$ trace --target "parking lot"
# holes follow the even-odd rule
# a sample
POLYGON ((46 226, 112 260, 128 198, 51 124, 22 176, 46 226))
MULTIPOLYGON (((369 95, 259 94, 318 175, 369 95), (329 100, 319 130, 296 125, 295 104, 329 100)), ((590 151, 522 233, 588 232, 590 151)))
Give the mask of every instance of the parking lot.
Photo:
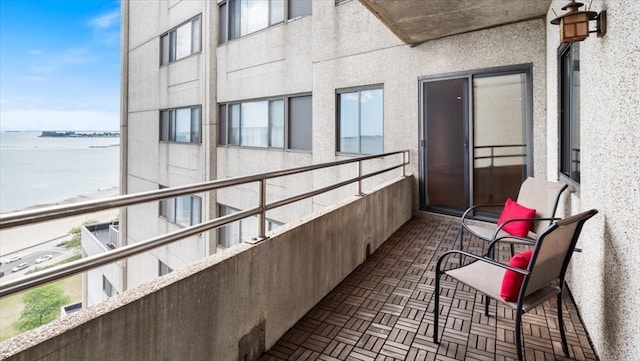
POLYGON ((0 256, 0 275, 1 273, 0 283, 23 276, 25 274, 31 270, 38 268, 41 269, 54 264, 59 261, 74 253, 63 246, 60 240, 55 240, 42 244, 8 255, 0 256))

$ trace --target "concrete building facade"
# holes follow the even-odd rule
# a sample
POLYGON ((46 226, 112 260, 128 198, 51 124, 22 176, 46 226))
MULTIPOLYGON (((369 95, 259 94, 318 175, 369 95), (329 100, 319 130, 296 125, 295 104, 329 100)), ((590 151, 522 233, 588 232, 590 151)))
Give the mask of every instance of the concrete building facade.
MULTIPOLYGON (((635 359, 640 342, 636 328, 640 303, 637 259, 640 248, 634 240, 640 236, 640 156, 640 34, 636 29, 640 11, 623 1, 593 0, 591 10, 607 10, 607 33, 567 47, 559 44, 558 27, 548 21, 563 12, 564 1, 522 1, 521 17, 471 28, 454 22, 438 29, 455 28, 422 41, 406 41, 430 25, 405 32, 397 19, 385 17, 385 10, 406 6, 409 12, 424 13, 428 6, 419 1, 381 3, 377 1, 166 1, 123 1, 122 192, 134 193, 337 160, 364 154, 410 149, 414 182, 413 209, 456 215, 466 206, 479 201, 482 187, 474 185, 487 168, 471 149, 494 146, 513 147, 506 154, 493 153, 485 158, 515 168, 516 182, 504 175, 507 191, 528 175, 567 182, 572 190, 561 203, 561 217, 594 207, 601 213, 584 231, 578 246, 584 251, 573 258, 568 283, 599 356, 614 359, 635 359), (579 127, 563 127, 568 110, 576 111, 579 127), (461 121, 454 128, 437 120, 448 115, 461 121), (563 73, 563 59, 576 66, 570 76, 563 73), (436 154, 447 155, 460 152, 458 159, 446 158, 440 166, 436 154), (578 144, 579 155, 563 153, 578 144), (440 197, 444 193, 460 194, 459 198, 440 197), (537 9, 529 16, 527 5, 537 9)), ((256 204, 257 188, 247 187, 183 197, 132 208, 120 215, 122 246, 256 204)), ((122 266, 122 289, 133 287, 162 274, 162 269, 177 269, 255 235, 255 220, 242 224, 218 233, 202 234, 127 260, 122 266)), ((275 199, 320 187, 353 172, 347 169, 301 176, 298 180, 268 183, 270 199, 275 199)), ((348 187, 330 195, 319 196, 269 213, 266 217, 273 226, 294 221, 301 215, 322 209, 355 191, 348 187)), ((462 1, 460 13, 475 7, 499 9, 507 3, 500 1, 462 1)), ((504 195, 489 190, 487 198, 504 195)))
MULTIPOLYGON (((81 307, 89 307, 103 301, 107 298, 116 295, 124 290, 122 283, 124 277, 121 265, 117 263, 113 263, 84 273, 82 285, 83 293, 81 307)), ((117 219, 112 221, 98 224, 84 225, 81 229, 81 242, 82 256, 87 257, 94 256, 108 251, 117 248, 119 236, 118 223, 117 219)))

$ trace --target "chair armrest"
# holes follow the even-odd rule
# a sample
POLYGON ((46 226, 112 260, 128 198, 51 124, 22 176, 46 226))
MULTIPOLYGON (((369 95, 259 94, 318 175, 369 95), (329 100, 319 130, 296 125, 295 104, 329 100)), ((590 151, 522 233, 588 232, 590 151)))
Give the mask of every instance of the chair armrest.
POLYGON ((504 206, 504 203, 498 203, 496 204, 488 204, 476 205, 469 208, 464 212, 461 218, 461 223, 464 224, 464 221, 469 213, 479 208, 483 208, 496 207, 504 206))
MULTIPOLYGON (((492 240, 496 240, 496 239, 498 235, 505 225, 509 224, 509 223, 521 221, 531 222, 545 220, 552 221, 556 221, 562 219, 560 218, 555 218, 536 217, 532 218, 514 218, 506 220, 505 222, 497 226, 497 227, 492 237, 492 240)), ((508 237, 504 236, 499 238, 509 238, 522 239, 522 237, 516 236, 508 236, 510 237, 508 237)), ((526 237, 523 238, 527 239, 531 239, 532 238, 526 237)))
POLYGON ((493 235, 487 250, 487 255, 493 254, 492 252, 494 247, 498 242, 502 241, 509 242, 509 240, 516 240, 533 245, 535 246, 536 240, 532 238, 527 236, 523 237, 509 234, 509 235, 498 236, 500 232, 506 224, 513 222, 522 221, 539 221, 543 220, 554 221, 560 220, 562 218, 552 217, 535 217, 533 218, 516 218, 510 219, 499 225, 497 227, 493 235))
MULTIPOLYGON (((449 250, 438 257, 436 268, 436 273, 439 275, 441 272, 441 264, 444 259, 454 254, 459 254, 462 256, 473 258, 477 261, 485 262, 493 265, 519 273, 526 276, 529 272, 527 270, 518 268, 505 264, 499 262, 485 256, 481 256, 467 252, 459 250, 449 250)), ((457 268, 464 267, 465 266, 460 266, 457 268)))
POLYGON ((494 234, 494 238, 491 240, 487 249, 487 254, 486 252, 487 257, 492 254, 494 248, 499 242, 504 241, 507 243, 513 243, 513 242, 509 240, 517 240, 521 242, 530 244, 531 245, 535 245, 536 241, 536 240, 533 239, 528 237, 522 237, 511 235, 504 236, 498 237, 496 238, 494 234))

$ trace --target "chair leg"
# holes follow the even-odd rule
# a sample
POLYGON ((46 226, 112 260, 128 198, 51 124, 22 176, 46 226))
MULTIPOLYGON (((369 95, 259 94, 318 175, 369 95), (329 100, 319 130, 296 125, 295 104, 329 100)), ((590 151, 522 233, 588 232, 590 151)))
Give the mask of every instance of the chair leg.
POLYGON ((438 321, 439 309, 439 304, 440 282, 440 272, 439 267, 436 267, 435 294, 434 292, 435 297, 434 302, 434 325, 433 342, 437 344, 439 343, 438 338, 438 327, 439 319, 438 321))
POLYGON ((522 361, 523 359, 522 354, 523 356, 523 352, 522 325, 521 326, 522 319, 522 310, 520 306, 516 311, 516 321, 515 319, 516 324, 515 335, 515 339, 517 355, 517 359, 518 361, 522 361))
MULTIPOLYGON (((463 251, 463 240, 464 226, 461 225, 460 234, 460 245, 459 250, 462 251, 463 251)), ((464 255, 460 254, 459 259, 459 266, 462 266, 462 260, 463 256, 464 255)))
POLYGON ((488 253, 487 251, 487 256, 492 259, 495 260, 497 260, 496 249, 496 247, 492 247, 488 253))
POLYGON ((560 334, 561 335, 562 347, 565 357, 569 357, 569 354, 564 325, 562 313, 562 289, 561 287, 561 292, 558 294, 557 299, 557 303, 558 319, 560 334))
POLYGON ((485 301, 485 316, 489 317, 490 300, 490 298, 486 295, 484 295, 485 301))

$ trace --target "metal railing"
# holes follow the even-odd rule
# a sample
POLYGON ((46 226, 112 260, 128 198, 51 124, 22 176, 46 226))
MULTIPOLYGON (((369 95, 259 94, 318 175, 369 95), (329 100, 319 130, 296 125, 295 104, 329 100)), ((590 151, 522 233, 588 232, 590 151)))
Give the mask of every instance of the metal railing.
POLYGON ((358 195, 362 195, 362 180, 369 178, 400 168, 402 177, 406 176, 405 166, 410 164, 410 151, 405 150, 301 167, 246 176, 237 177, 133 194, 121 195, 105 199, 75 203, 69 205, 49 207, 36 210, 17 212, 0 216, 0 229, 4 229, 58 219, 110 209, 130 206, 190 194, 210 191, 250 183, 259 183, 258 206, 210 220, 176 231, 65 264, 31 274, 15 280, 0 284, 0 298, 11 294, 83 272, 148 251, 184 238, 215 229, 251 216, 258 216, 257 243, 265 238, 265 223, 267 211, 327 192, 353 183, 358 182, 358 195), (297 195, 269 203, 266 200, 266 186, 269 179, 334 167, 352 163, 358 163, 358 173, 355 177, 297 195), (401 161, 397 164, 365 174, 362 173, 362 162, 380 158, 401 155, 401 161))
POLYGON ((523 144, 515 144, 511 145, 498 145, 478 146, 474 147, 474 160, 490 159, 490 167, 495 167, 495 159, 500 158, 523 158, 527 156, 526 152, 522 152, 506 154, 502 154, 496 155, 495 152, 496 149, 513 148, 520 148, 527 147, 523 144), (481 149, 490 149, 490 154, 485 156, 476 156, 477 151, 481 149))

